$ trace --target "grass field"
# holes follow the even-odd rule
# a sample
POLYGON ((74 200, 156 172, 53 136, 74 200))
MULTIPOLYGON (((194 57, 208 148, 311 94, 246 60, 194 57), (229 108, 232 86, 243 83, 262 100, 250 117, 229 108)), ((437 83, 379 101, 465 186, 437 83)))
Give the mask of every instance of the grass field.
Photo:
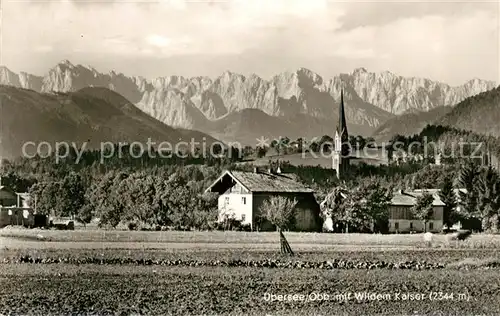
MULTIPOLYGON (((225 232, 219 231, 160 231, 156 232, 140 231, 111 231, 90 229, 86 230, 64 231, 32 229, 9 229, 0 231, 0 237, 21 241, 24 243, 35 240, 40 235, 45 243, 65 242, 78 243, 82 248, 84 243, 104 243, 117 246, 124 244, 130 246, 138 243, 153 247, 153 244, 190 244, 186 247, 200 245, 206 248, 208 244, 216 244, 218 248, 223 244, 231 244, 230 248, 237 247, 239 243, 243 249, 246 245, 265 245, 270 244, 275 247, 280 236, 275 232, 243 232, 229 231, 225 232)), ((308 247, 325 246, 329 247, 334 246, 394 247, 426 247, 422 234, 393 234, 389 235, 375 234, 338 234, 285 232, 286 237, 290 244, 294 244, 299 247, 304 244, 308 247)), ((450 242, 447 235, 437 234, 433 236, 433 247, 483 248, 500 249, 500 235, 489 235, 483 234, 473 235, 464 242, 459 243, 450 242)), ((42 245, 38 241, 37 246, 42 245)))
POLYGON ((444 236, 434 235, 434 245, 429 248, 423 243, 422 235, 386 235, 285 233, 291 246, 297 253, 293 258, 279 255, 278 233, 212 232, 142 232, 86 230, 66 231, 22 230, 9 229, 0 231, 0 295, 0 314, 31 315, 299 315, 371 315, 375 314, 388 315, 500 315, 500 270, 486 263, 500 262, 500 236, 488 235, 475 235, 464 243, 449 243, 444 236), (327 268, 311 264, 341 260, 357 263, 370 262, 400 263, 404 262, 442 264, 440 269, 386 268, 377 267, 371 268, 347 267, 327 268), (207 262, 228 262, 237 260, 244 262, 308 262, 312 265, 280 267, 276 266, 208 266, 207 262), (23 255, 41 259, 60 258, 59 263, 18 263, 23 255), (206 265, 177 264, 170 266, 163 263, 176 261, 202 263, 206 265), (111 259, 131 259, 129 264, 109 263, 111 259), (364 293, 381 294, 377 297, 355 297, 364 293), (403 293, 413 294, 411 299, 403 293))

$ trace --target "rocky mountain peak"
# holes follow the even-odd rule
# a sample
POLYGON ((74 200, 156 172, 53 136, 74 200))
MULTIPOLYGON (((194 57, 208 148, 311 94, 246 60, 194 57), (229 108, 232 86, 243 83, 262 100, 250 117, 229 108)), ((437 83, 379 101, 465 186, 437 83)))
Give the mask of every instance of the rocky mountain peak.
POLYGON ((5 66, 0 66, 0 84, 9 85, 20 87, 19 76, 13 72, 8 68, 5 66))
POLYGON ((458 88, 427 79, 402 77, 390 72, 372 73, 361 67, 350 73, 338 75, 324 80, 318 73, 303 67, 290 71, 279 73, 267 81, 254 74, 247 76, 229 71, 225 71, 214 79, 201 76, 187 78, 175 75, 160 77, 150 80, 140 77, 129 77, 119 72, 99 73, 95 68, 72 64, 67 60, 63 60, 46 74, 43 78, 23 73, 18 75, 4 67, 0 67, 0 83, 44 92, 57 91, 65 92, 74 91, 90 86, 107 88, 115 91, 155 118, 169 125, 181 127, 203 129, 207 122, 221 119, 229 114, 248 109, 260 110, 266 115, 286 118, 304 115, 317 119, 333 119, 336 114, 341 88, 345 91, 347 119, 349 123, 374 128, 395 114, 399 114, 412 109, 425 111, 443 105, 453 105, 470 96, 493 88, 495 84, 475 78, 458 88))
POLYGON ((72 69, 75 68, 75 65, 70 62, 70 61, 66 59, 64 60, 63 60, 56 65, 59 66, 63 68, 68 68, 72 69))
POLYGON ((352 73, 354 75, 368 73, 367 69, 363 67, 359 67, 355 69, 354 69, 352 73))
POLYGON ((301 67, 296 71, 297 77, 298 75, 299 84, 303 84, 307 86, 315 86, 322 85, 323 83, 323 78, 319 75, 311 70, 303 67, 301 67))

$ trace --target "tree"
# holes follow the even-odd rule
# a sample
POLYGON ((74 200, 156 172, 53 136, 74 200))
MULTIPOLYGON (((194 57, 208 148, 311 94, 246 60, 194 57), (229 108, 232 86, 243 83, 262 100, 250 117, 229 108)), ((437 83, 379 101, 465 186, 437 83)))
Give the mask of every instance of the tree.
POLYGON ((77 221, 78 221, 84 224, 85 228, 87 223, 88 225, 91 221, 94 215, 93 214, 92 209, 89 204, 85 204, 77 213, 75 216, 77 221))
MULTIPOLYGON (((59 197, 60 189, 60 183, 53 181, 43 181, 35 184, 31 187, 29 191, 36 201, 36 209, 37 213, 48 215, 51 214, 52 210, 60 209, 59 197)), ((58 216, 59 211, 57 211, 58 216)))
POLYGON ((477 217, 478 202, 479 196, 478 198, 477 182, 478 184, 479 171, 475 164, 469 162, 463 166, 460 170, 459 176, 458 183, 461 189, 465 189, 465 192, 461 190, 459 191, 461 211, 459 215, 461 220, 464 219, 469 219, 477 217))
POLYGON ((343 222, 346 218, 345 213, 346 205, 347 189, 342 186, 337 186, 328 194, 326 196, 322 203, 320 204, 322 217, 327 224, 331 218, 332 224, 336 222, 343 222))
POLYGON ((372 137, 368 137, 365 141, 365 146, 371 148, 375 148, 377 145, 374 138, 372 137))
POLYGON ((282 196, 272 196, 264 202, 260 208, 260 213, 262 217, 270 222, 277 227, 278 230, 288 229, 292 227, 294 223, 296 207, 297 202, 294 198, 293 200, 282 196))
POLYGON ((450 176, 445 177, 441 188, 439 192, 439 196, 441 200, 445 205, 443 209, 443 223, 449 228, 454 224, 459 221, 458 215, 456 211, 457 205, 457 201, 455 191, 453 187, 453 178, 450 176))
POLYGON ((481 174, 478 180, 478 212, 482 220, 482 230, 491 230, 496 231, 499 227, 500 196, 500 179, 498 173, 493 168, 489 167, 481 174))
POLYGON ((359 214, 363 214, 363 218, 371 223, 364 222, 364 227, 368 224, 373 224, 373 230, 380 231, 384 231, 389 227, 387 227, 389 216, 389 208, 392 198, 392 190, 382 185, 381 181, 375 178, 371 178, 362 182, 353 195, 354 202, 359 205, 359 214))
POLYGON ((325 199, 321 205, 323 214, 326 214, 325 220, 331 217, 333 221, 342 224, 345 232, 354 231, 367 231, 371 230, 382 231, 386 231, 389 217, 389 207, 392 197, 392 192, 390 188, 383 186, 381 181, 375 178, 369 178, 362 181, 350 189, 340 186, 336 187, 325 199))
POLYGON ((267 147, 263 146, 258 146, 256 151, 257 153, 257 157, 260 158, 264 157, 266 155, 267 151, 267 147))
POLYGON ((423 221, 424 225, 424 232, 426 232, 427 222, 432 219, 433 215, 433 205, 434 199, 433 195, 427 192, 423 192, 423 194, 417 197, 416 202, 412 209, 413 214, 415 218, 423 221))
POLYGON ((318 144, 320 152, 327 152, 333 150, 333 145, 334 147, 333 141, 334 141, 332 137, 328 135, 323 135, 320 139, 318 144))
POLYGON ((49 177, 44 178, 39 182, 32 186, 29 192, 33 195, 36 200, 36 212, 43 214, 52 214, 52 211, 57 216, 62 216, 64 217, 78 214, 85 203, 85 187, 81 177, 77 172, 72 172, 67 174, 60 180, 49 177))
POLYGON ((250 146, 246 145, 248 146, 244 146, 242 152, 242 157, 244 158, 252 156, 254 153, 254 148, 250 146))
POLYGON ((81 176, 77 172, 73 172, 64 177, 61 186, 61 192, 59 193, 62 201, 61 200, 62 206, 61 204, 60 210, 63 216, 74 215, 78 214, 85 203, 85 188, 83 184, 81 176))
POLYGON ((361 136, 359 135, 355 137, 356 148, 359 150, 363 150, 366 144, 366 140, 361 136))
POLYGON ((291 200, 291 199, 281 196, 273 196, 266 200, 263 204, 260 209, 260 213, 263 218, 269 221, 276 226, 279 232, 280 236, 281 253, 293 255, 293 252, 284 235, 282 231, 284 229, 291 228, 294 224, 296 209, 297 202, 295 199, 291 200))
POLYGON ((217 220, 218 214, 218 193, 205 193, 199 195, 195 202, 196 202, 193 208, 194 221, 193 226, 199 229, 203 230, 208 229, 212 229, 214 224, 217 220))
POLYGON ((158 213, 154 202, 155 194, 155 180, 152 176, 143 172, 132 174, 121 182, 118 189, 122 196, 122 203, 124 210, 123 219, 129 221, 137 222, 142 225, 144 224, 150 227, 157 224, 155 214, 158 213))
POLYGON ((108 225, 112 227, 116 227, 124 217, 125 206, 123 202, 123 198, 126 193, 119 191, 121 182, 129 176, 122 172, 118 173, 111 171, 104 175, 101 179, 93 184, 87 194, 88 203, 91 208, 94 209, 96 216, 100 219, 99 226, 108 225))
MULTIPOLYGON (((232 227, 238 226, 240 222, 236 219, 236 215, 233 209, 228 206, 229 205, 224 205, 221 210, 219 216, 220 223, 222 223, 224 231, 225 230, 230 230, 234 228, 232 227)), ((257 225, 261 225, 262 217, 258 217, 256 220, 257 225)))

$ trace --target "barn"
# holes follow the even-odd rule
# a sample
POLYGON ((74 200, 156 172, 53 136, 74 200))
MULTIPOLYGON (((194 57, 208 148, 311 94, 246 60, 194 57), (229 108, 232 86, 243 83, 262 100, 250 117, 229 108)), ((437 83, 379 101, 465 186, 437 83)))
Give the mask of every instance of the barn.
POLYGON ((295 223, 294 231, 321 231, 322 225, 322 221, 320 215, 320 208, 314 196, 314 191, 298 181, 297 177, 293 174, 285 173, 281 173, 279 169, 274 172, 272 170, 262 171, 256 168, 253 172, 235 171, 226 171, 214 182, 207 188, 205 192, 217 192, 219 195, 218 201, 219 215, 219 221, 223 220, 225 215, 229 214, 242 223, 250 225, 251 229, 263 231, 276 229, 268 222, 259 222, 260 212, 260 208, 266 200, 273 196, 283 196, 297 201, 295 223))

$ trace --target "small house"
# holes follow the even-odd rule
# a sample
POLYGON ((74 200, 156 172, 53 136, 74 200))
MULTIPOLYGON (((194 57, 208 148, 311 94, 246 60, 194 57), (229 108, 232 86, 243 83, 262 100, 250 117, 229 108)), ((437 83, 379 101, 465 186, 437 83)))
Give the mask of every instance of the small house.
POLYGON ((400 190, 394 194, 389 207, 389 232, 440 232, 443 227, 443 214, 445 203, 441 201, 437 190, 420 190, 406 191, 400 190), (433 195, 433 210, 431 218, 426 224, 424 229, 424 222, 414 217, 412 209, 415 205, 418 197, 422 195, 426 191, 433 195))
POLYGON ((275 228, 268 222, 264 221, 260 221, 260 208, 266 200, 273 196, 283 196, 297 201, 296 207, 295 226, 293 230, 298 231, 321 231, 322 223, 320 215, 320 208, 314 196, 314 191, 298 181, 297 177, 293 174, 282 173, 279 169, 275 171, 269 170, 265 172, 255 168, 253 172, 235 171, 226 171, 211 185, 206 190, 206 192, 216 192, 220 195, 218 199, 219 221, 223 221, 225 216, 232 216, 243 224, 250 225, 252 230, 274 230, 275 228))

